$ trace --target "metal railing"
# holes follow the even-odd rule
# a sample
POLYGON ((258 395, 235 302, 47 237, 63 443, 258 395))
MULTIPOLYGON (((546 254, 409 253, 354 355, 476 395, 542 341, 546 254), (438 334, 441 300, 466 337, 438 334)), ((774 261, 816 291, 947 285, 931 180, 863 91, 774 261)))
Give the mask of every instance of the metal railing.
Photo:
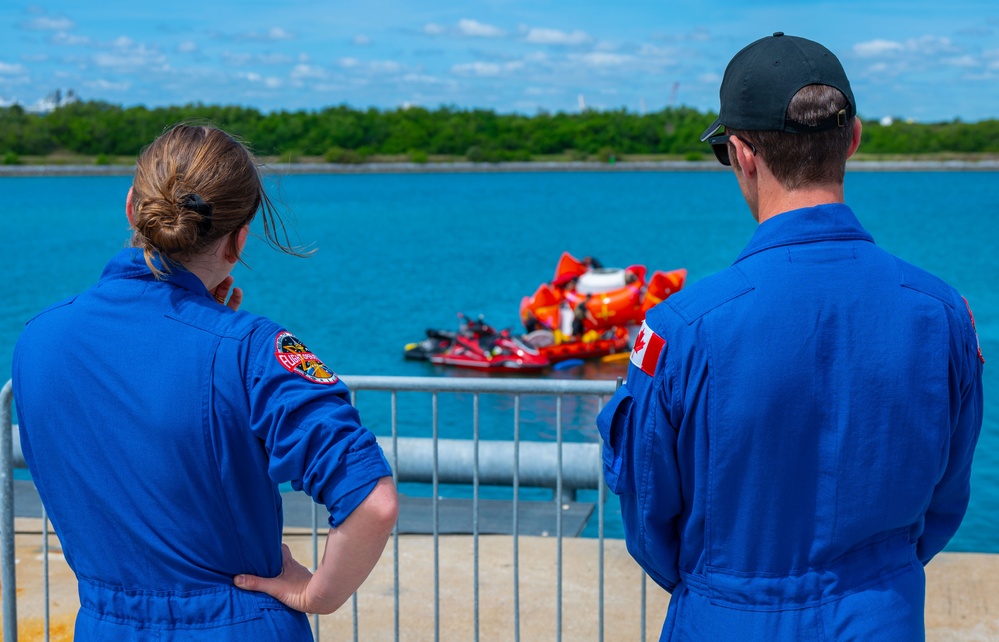
MULTIPOLYGON (((563 503, 575 500, 577 490, 596 490, 598 569, 597 590, 598 638, 603 641, 605 628, 604 571, 604 539, 606 487, 602 480, 599 443, 565 440, 563 399, 588 400, 595 414, 606 396, 613 394, 620 381, 363 376, 343 376, 355 404, 368 424, 368 396, 388 395, 387 414, 388 436, 380 426, 374 428, 391 466, 396 484, 415 482, 429 485, 432 498, 434 640, 441 637, 440 542, 441 484, 471 485, 472 508, 473 631, 476 642, 480 636, 480 490, 482 486, 502 486, 510 489, 513 568, 512 637, 519 642, 521 634, 520 557, 520 506, 521 498, 523 488, 551 488, 555 524, 556 566, 555 639, 562 640, 563 598, 563 503), (441 439, 441 396, 471 396, 471 439, 441 439), (429 437, 401 436, 399 396, 410 393, 429 395, 429 437), (495 395, 508 404, 512 415, 509 440, 481 439, 481 401, 483 395, 495 395), (555 398, 535 419, 553 431, 548 441, 522 440, 524 398, 540 396, 555 398)), ((24 466, 15 429, 11 422, 11 382, 0 391, 0 548, 2 559, 4 641, 17 640, 17 618, 14 547, 13 466, 24 466)), ((400 536, 398 523, 392 535, 394 640, 400 640, 400 536)), ((313 569, 319 564, 318 510, 313 503, 311 525, 313 569)), ((640 640, 646 629, 646 579, 641 574, 640 640)), ((357 593, 351 599, 353 640, 360 640, 357 593)), ((407 431, 426 431, 426 426, 410 412, 404 417, 407 431)), ((47 562, 48 523, 43 514, 43 561, 47 562)), ((47 564, 44 578, 47 641, 49 592, 47 564)), ((319 639, 320 617, 313 616, 313 634, 319 639)), ((448 415, 451 431, 460 430, 453 427, 455 412, 448 415)))

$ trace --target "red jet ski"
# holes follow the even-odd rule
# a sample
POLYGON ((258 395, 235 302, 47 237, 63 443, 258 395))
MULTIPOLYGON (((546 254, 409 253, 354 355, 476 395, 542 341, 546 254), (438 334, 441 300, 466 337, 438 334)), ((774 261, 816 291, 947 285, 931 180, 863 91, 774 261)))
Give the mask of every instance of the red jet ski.
POLYGON ((425 358, 434 364, 476 369, 493 372, 515 372, 536 371, 549 367, 550 361, 539 350, 529 345, 519 337, 512 335, 509 330, 497 330, 486 324, 481 317, 476 320, 468 319, 458 332, 451 336, 441 331, 432 331, 437 339, 447 337, 445 341, 436 340, 407 346, 406 358, 425 358))

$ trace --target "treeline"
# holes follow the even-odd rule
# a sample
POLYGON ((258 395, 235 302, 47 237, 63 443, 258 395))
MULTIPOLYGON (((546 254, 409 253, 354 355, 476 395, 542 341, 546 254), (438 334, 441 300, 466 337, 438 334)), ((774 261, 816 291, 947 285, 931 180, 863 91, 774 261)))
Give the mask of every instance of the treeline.
MULTIPOLYGON (((168 126, 181 121, 207 121, 222 127, 248 141, 257 154, 287 158, 322 157, 331 162, 352 163, 375 157, 405 157, 420 162, 432 156, 462 158, 477 162, 529 160, 544 156, 560 155, 575 160, 643 155, 668 155, 694 159, 710 154, 698 137, 716 116, 681 106, 643 115, 630 112, 589 110, 578 113, 538 113, 531 116, 442 107, 432 110, 419 107, 393 110, 358 110, 343 105, 315 111, 284 111, 263 113, 253 108, 196 104, 152 109, 140 106, 127 108, 103 102, 74 102, 44 114, 29 113, 17 105, 0 109, 0 153, 6 162, 16 162, 22 156, 48 156, 61 153, 94 156, 98 158, 133 157, 168 126)), ((898 122, 885 127, 876 122, 865 123, 863 152, 870 154, 999 153, 999 119, 969 123, 958 121, 930 124, 898 122)))

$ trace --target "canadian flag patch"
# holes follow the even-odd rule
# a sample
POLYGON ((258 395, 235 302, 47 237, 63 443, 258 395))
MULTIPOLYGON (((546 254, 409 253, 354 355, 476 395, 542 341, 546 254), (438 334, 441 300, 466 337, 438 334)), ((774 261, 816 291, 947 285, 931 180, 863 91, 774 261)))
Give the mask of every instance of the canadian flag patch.
POLYGON ((665 340, 653 332, 644 321, 636 338, 630 358, 630 362, 650 376, 654 376, 659 357, 666 344, 665 340))

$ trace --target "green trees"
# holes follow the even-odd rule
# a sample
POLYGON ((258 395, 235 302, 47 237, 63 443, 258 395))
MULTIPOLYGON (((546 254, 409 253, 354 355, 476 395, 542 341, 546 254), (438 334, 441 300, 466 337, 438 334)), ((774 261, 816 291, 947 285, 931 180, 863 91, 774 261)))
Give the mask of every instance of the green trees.
MULTIPOLYGON (((654 113, 636 114, 623 110, 539 113, 532 116, 446 106, 431 110, 421 107, 358 110, 345 105, 331 106, 318 111, 281 111, 264 113, 249 107, 194 104, 150 109, 142 106, 126 108, 98 101, 72 103, 46 114, 29 113, 17 105, 0 109, 0 156, 7 162, 22 162, 23 158, 63 153, 107 158, 131 158, 168 127, 178 122, 211 122, 246 140, 257 154, 288 159, 314 157, 340 163, 357 163, 374 156, 410 159, 417 163, 435 157, 491 162, 557 156, 573 160, 620 159, 636 155, 664 155, 695 160, 708 152, 698 137, 715 116, 684 107, 668 108, 654 113)), ((897 122, 892 124, 864 123, 864 154, 999 153, 999 119, 969 123, 958 121, 928 124, 897 122)))

